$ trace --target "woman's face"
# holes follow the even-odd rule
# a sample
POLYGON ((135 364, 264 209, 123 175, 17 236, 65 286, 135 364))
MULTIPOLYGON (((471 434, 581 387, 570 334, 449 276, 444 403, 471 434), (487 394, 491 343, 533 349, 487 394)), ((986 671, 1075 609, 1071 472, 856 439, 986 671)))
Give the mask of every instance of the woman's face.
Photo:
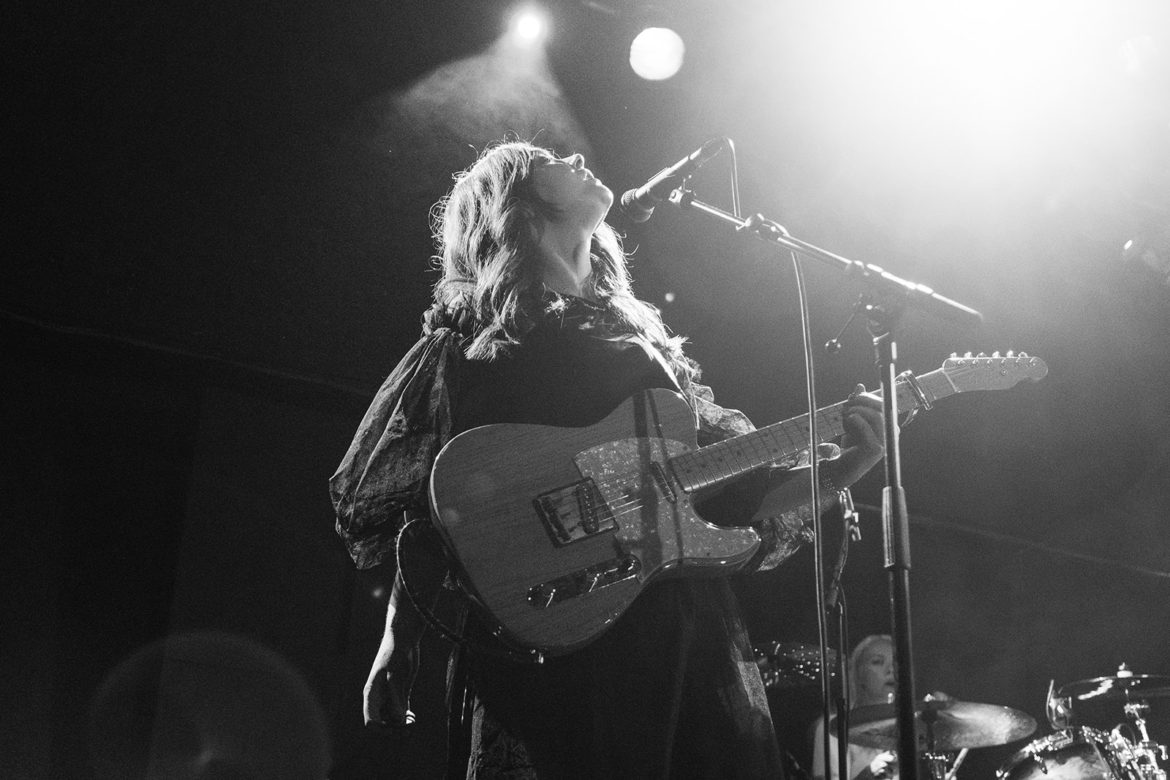
POLYGON ((591 234, 605 217, 614 200, 614 194, 584 166, 583 155, 575 154, 562 158, 556 158, 546 152, 537 156, 531 175, 533 188, 538 198, 552 206, 561 217, 557 221, 566 221, 582 227, 591 234))
POLYGON ((866 648, 858 659, 855 672, 858 695, 858 705, 887 703, 891 700, 896 688, 894 669, 893 649, 891 643, 883 640, 875 642, 866 648))

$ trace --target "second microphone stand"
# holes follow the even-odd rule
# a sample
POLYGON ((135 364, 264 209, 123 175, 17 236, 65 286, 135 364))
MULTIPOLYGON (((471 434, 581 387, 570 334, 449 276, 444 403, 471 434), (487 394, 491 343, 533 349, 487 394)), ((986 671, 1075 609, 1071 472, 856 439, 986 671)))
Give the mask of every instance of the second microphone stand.
MULTIPOLYGON (((835 736, 837 741, 838 778, 849 778, 848 751, 839 747, 848 744, 849 726, 849 712, 852 705, 849 696, 849 677, 852 671, 849 667, 849 657, 845 649, 849 647, 847 604, 841 586, 841 580, 847 560, 850 543, 860 540, 859 516, 855 508, 850 490, 846 488, 838 491, 837 503, 843 522, 842 534, 835 563, 832 570, 825 603, 828 614, 836 617, 838 654, 837 658, 838 696, 835 703, 837 728, 835 736)), ((826 766, 830 758, 827 746, 814 745, 814 749, 824 749, 826 766)), ((822 658, 822 664, 827 661, 827 651, 822 658)))

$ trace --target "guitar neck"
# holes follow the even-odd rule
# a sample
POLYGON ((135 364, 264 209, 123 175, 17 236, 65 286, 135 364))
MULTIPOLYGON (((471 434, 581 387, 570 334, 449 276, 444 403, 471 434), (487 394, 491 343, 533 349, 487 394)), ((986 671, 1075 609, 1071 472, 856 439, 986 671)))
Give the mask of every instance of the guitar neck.
MULTIPOLYGON (((756 431, 729 439, 674 457, 671 461, 672 469, 684 490, 691 492, 724 483, 763 466, 774 464, 791 467, 797 465, 801 454, 809 449, 809 415, 805 414, 769 425, 756 431)), ((830 442, 844 434, 843 413, 846 402, 840 402, 818 410, 816 420, 818 443, 830 442)), ((916 378, 924 399, 929 404, 960 391, 940 368, 916 378)), ((900 412, 918 409, 924 405, 908 380, 900 379, 897 383, 897 407, 900 412)))

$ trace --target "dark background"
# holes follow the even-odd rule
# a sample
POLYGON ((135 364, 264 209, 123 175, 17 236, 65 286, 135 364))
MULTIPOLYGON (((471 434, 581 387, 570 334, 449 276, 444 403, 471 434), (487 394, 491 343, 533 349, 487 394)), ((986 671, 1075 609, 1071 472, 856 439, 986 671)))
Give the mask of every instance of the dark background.
MULTIPOLYGON (((1049 377, 1002 392, 955 396, 924 415, 902 435, 904 479, 912 515, 914 637, 918 688, 1023 709, 1042 722, 1047 685, 1111 674, 1123 662, 1139 673, 1170 674, 1170 417, 1166 397, 1170 328, 1170 18, 1157 1, 983 4, 999 37, 977 32, 971 9, 941 28, 933 4, 896 3, 897 14, 853 4, 686 0, 672 4, 549 2, 553 31, 544 55, 502 43, 506 2, 294 2, 24 5, 5 12, 5 70, 9 74, 5 283, 0 289, 4 369, 3 521, 2 770, 11 777, 132 776, 152 761, 158 777, 248 776, 433 777, 442 771, 442 641, 431 637, 414 704, 421 721, 413 737, 371 735, 360 728, 360 690, 381 629, 386 572, 355 573, 334 533, 326 486, 376 386, 414 340, 431 285, 428 209, 483 146, 509 133, 587 156, 590 167, 620 193, 717 134, 735 139, 745 208, 779 220, 800 238, 926 284, 985 313, 974 331, 911 310, 898 326, 900 367, 925 373, 954 351, 1024 350, 1047 361, 1049 377), (675 25, 689 45, 684 71, 665 83, 641 82, 625 63, 630 36, 655 18, 675 25), (945 64, 960 42, 996 70, 994 101, 945 64)), ((665 206, 644 226, 623 223, 640 292, 684 335, 720 400, 765 423, 802 412, 804 387, 793 275, 788 258, 665 206)), ((778 570, 737 583, 757 641, 816 641, 809 550, 778 570)), ((865 522, 845 576, 853 638, 889 629, 876 472, 856 487, 865 522)), ((837 355, 816 357, 822 405, 876 380, 869 335, 855 322, 837 355)), ((808 265, 814 341, 823 343, 844 323, 858 289, 824 266, 808 265)), ((805 730, 817 712, 816 691, 774 691, 774 713, 785 747, 806 762, 805 730)), ((972 751, 959 777, 987 777, 1026 742, 972 751)), ((728 207, 726 156, 695 177, 700 198, 728 207)), ((1107 730, 1122 720, 1116 706, 1098 705, 1083 722, 1107 730)), ((1153 738, 1170 742, 1168 700, 1154 701, 1153 738)))

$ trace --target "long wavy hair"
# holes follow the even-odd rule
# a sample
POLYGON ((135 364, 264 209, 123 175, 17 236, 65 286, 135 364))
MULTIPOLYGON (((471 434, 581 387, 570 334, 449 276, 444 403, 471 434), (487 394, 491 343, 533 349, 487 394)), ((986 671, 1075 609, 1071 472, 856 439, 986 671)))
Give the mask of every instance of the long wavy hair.
MULTIPOLYGON (((548 150, 521 140, 493 144, 467 169, 455 175, 455 183, 449 193, 432 208, 432 228, 438 254, 434 258, 442 276, 434 288, 435 307, 452 313, 462 310, 471 317, 471 339, 466 351, 469 358, 491 359, 507 352, 531 329, 549 306, 539 267, 537 227, 540 219, 556 216, 554 207, 537 196, 531 176, 536 161, 556 156, 548 150)), ((632 335, 641 336, 660 350, 672 365, 681 384, 697 377, 697 367, 681 353, 685 338, 669 334, 656 307, 634 297, 626 256, 617 232, 603 220, 590 238, 591 273, 586 282, 593 298, 632 335)))

